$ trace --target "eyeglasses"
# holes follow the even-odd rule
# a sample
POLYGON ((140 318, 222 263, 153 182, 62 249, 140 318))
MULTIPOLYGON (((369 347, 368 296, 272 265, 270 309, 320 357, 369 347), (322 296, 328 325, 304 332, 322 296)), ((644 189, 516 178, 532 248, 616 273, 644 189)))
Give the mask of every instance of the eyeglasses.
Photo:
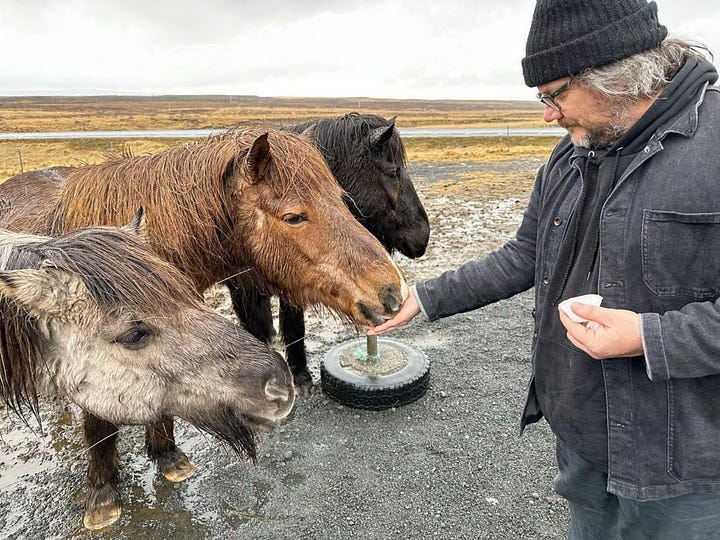
POLYGON ((555 100, 558 96, 568 89, 573 79, 571 77, 568 81, 555 90, 549 94, 538 93, 536 96, 539 101, 545 105, 556 111, 561 112, 561 107, 555 100))

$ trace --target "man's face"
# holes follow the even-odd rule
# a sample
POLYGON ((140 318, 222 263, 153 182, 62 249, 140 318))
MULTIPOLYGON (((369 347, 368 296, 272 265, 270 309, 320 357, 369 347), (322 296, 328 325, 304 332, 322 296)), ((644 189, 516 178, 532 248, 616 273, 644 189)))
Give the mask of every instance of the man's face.
MULTIPOLYGON (((610 98, 591 91, 573 81, 568 88, 555 98, 554 102, 560 107, 560 112, 545 104, 543 119, 547 122, 557 121, 558 125, 566 129, 570 135, 574 145, 589 148, 607 148, 617 141, 634 123, 639 117, 636 113, 637 102, 633 100, 610 98)), ((567 77, 538 86, 538 91, 543 94, 550 94, 567 82, 567 77)))

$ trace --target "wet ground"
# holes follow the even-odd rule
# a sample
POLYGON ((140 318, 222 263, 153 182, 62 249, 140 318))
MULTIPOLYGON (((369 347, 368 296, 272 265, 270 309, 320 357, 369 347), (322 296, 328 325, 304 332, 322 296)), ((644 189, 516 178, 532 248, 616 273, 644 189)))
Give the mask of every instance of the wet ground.
MULTIPOLYGON (((96 534, 82 528, 85 466, 77 409, 48 401, 42 411, 45 437, 0 409, 0 538, 315 539, 562 539, 568 514, 564 504, 553 492, 554 444, 546 424, 534 425, 520 438, 519 419, 529 373, 531 292, 497 304, 431 324, 417 320, 391 336, 420 349, 431 361, 431 387, 422 399, 401 408, 372 412, 344 407, 319 393, 298 400, 294 411, 276 430, 261 437, 258 463, 239 462, 223 445, 179 421, 177 440, 199 469, 195 476, 180 484, 172 484, 162 478, 143 454, 143 431, 137 427, 122 428, 120 444, 122 468, 120 489, 124 500, 124 512, 118 523, 96 534)), ((491 164, 415 163, 410 167, 434 228, 427 255, 418 261, 397 257, 411 282, 433 276, 492 250, 514 233, 529 193, 529 187, 539 162, 526 160, 491 164)), ((321 358, 333 345, 358 336, 355 330, 328 316, 308 315, 308 349, 316 382, 321 358)), ((207 300, 229 315, 229 305, 222 291, 213 291, 207 300)))

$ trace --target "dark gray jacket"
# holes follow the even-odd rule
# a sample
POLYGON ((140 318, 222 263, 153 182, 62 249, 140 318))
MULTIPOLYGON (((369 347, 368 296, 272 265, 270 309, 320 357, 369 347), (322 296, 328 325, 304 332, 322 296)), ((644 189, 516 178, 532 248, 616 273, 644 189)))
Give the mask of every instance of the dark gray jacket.
MULTIPOLYGON (((603 307, 628 309, 640 313, 645 357, 607 359, 602 361, 607 409, 609 490, 621 496, 641 500, 665 498, 692 492, 720 492, 720 89, 709 85, 700 97, 666 122, 623 172, 601 210, 598 291, 604 297, 603 307)), ((556 257, 567 220, 578 198, 581 172, 572 159, 576 152, 567 136, 556 147, 547 164, 539 171, 531 197, 516 238, 486 257, 415 286, 424 313, 432 320, 475 309, 534 287, 538 313, 548 300, 546 290, 553 272, 565 270, 556 257)), ((542 417, 531 381, 529 394, 521 427, 542 417)), ((535 340, 531 355, 535 366, 535 340)))

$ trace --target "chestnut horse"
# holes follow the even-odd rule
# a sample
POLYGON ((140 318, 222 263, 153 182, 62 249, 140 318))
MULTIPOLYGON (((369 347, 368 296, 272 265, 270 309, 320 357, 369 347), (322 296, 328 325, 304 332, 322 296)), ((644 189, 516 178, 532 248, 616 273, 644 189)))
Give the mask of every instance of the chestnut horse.
MULTIPOLYGON (((340 185, 346 191, 346 204, 357 220, 379 240, 389 253, 397 251, 410 258, 423 256, 428 243, 430 230, 428 217, 407 172, 405 148, 395 125, 395 118, 387 120, 377 115, 351 113, 339 117, 318 119, 287 127, 291 131, 309 136, 322 154, 340 185)), ((270 342, 275 333, 269 296, 239 280, 229 280, 227 284, 237 317, 250 332, 263 341, 270 342)), ((296 385, 308 393, 313 380, 308 369, 304 340, 305 332, 303 310, 280 298, 280 334, 285 344, 285 357, 291 368, 296 385)))
POLYGON ((39 393, 56 392, 80 406, 86 415, 103 421, 85 422, 85 437, 88 444, 88 491, 84 524, 93 530, 108 525, 120 517, 121 507, 117 488, 118 466, 116 443, 118 424, 146 424, 176 415, 228 443, 238 454, 256 458, 254 431, 288 415, 294 402, 294 387, 289 369, 280 355, 204 305, 187 277, 153 252, 134 232, 108 227, 83 228, 56 238, 0 231, 0 398, 23 419, 28 410, 38 418, 39 393))
MULTIPOLYGON (((147 210, 147 237, 153 249, 192 279, 197 292, 232 276, 241 275, 263 290, 277 294, 299 308, 322 304, 360 324, 376 324, 395 314, 408 292, 406 281, 378 241, 354 219, 343 202, 343 193, 322 157, 309 140, 291 132, 249 129, 212 136, 198 143, 173 148, 148 156, 124 156, 99 164, 80 167, 57 167, 22 173, 0 184, 0 225, 14 230, 56 235, 87 225, 117 225, 127 222, 140 205, 147 210)), ((166 449, 172 438, 172 417, 148 429, 148 451, 166 477, 178 482, 195 472, 185 455, 172 444, 172 450, 166 449)))

